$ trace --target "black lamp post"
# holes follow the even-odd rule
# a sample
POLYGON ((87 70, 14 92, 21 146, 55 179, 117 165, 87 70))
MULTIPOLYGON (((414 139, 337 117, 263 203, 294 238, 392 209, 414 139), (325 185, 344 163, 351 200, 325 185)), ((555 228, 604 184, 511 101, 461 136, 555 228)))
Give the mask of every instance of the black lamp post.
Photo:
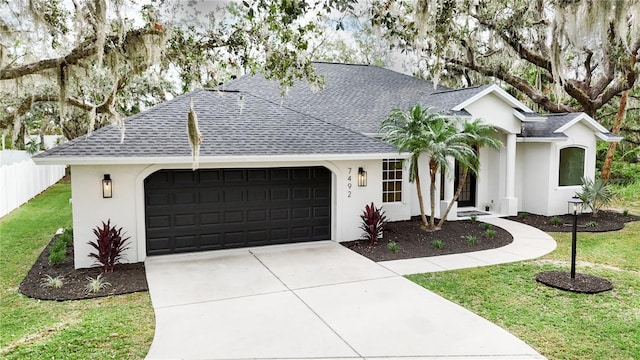
POLYGON ((573 214, 572 240, 571 259, 571 270, 570 275, 571 279, 575 279, 575 275, 576 273, 575 269, 576 265, 576 256, 577 234, 577 218, 578 210, 581 210, 582 202, 578 197, 572 197, 568 202, 569 208, 572 210, 573 214))

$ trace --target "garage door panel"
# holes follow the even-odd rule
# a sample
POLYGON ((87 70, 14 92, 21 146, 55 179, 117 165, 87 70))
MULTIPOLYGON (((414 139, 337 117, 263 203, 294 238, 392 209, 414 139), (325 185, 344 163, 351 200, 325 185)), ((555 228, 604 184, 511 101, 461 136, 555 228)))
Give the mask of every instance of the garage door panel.
POLYGON ((153 174, 145 180, 145 203, 147 230, 147 253, 151 255, 180 252, 207 250, 330 239, 331 207, 331 172, 324 167, 306 168, 227 169, 183 170, 163 170, 153 174))

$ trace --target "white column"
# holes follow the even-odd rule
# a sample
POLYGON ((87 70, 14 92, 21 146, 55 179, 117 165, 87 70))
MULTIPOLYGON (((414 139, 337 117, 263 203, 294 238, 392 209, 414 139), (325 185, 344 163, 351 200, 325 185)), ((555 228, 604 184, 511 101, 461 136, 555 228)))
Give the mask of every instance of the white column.
POLYGON ((517 215, 518 202, 515 196, 515 179, 516 157, 516 134, 508 133, 506 140, 506 162, 505 185, 505 190, 504 197, 501 202, 501 213, 508 215, 517 215))
MULTIPOLYGON (((444 187, 444 200, 440 201, 440 215, 441 217, 444 213, 454 195, 455 167, 455 159, 451 158, 448 161, 448 170, 444 177, 444 183, 439 185, 444 187)), ((447 215, 447 220, 455 220, 457 217, 457 201, 452 207, 448 216, 447 215)), ((439 197, 439 194, 436 195, 439 197)))
POLYGON ((507 152, 506 157, 506 194, 505 194, 507 198, 515 198, 515 183, 516 151, 516 134, 507 134, 507 141, 506 148, 507 152))

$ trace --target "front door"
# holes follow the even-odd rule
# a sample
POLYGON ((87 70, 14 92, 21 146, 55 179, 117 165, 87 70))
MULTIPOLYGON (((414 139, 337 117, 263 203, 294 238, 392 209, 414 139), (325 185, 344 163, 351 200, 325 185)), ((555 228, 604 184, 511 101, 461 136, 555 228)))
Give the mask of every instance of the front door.
MULTIPOLYGON (((458 207, 476 207, 476 178, 474 174, 470 171, 469 171, 466 178, 461 192, 457 200, 458 202, 458 207)), ((462 177, 463 173, 463 169, 456 160, 455 167, 455 174, 454 189, 458 189, 459 182, 462 177)))

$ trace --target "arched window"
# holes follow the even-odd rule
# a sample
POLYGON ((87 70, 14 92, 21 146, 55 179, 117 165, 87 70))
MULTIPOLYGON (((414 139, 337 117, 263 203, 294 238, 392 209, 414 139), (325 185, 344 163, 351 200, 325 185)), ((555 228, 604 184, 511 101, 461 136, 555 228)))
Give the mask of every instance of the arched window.
POLYGON ((582 183, 581 179, 584 177, 585 159, 585 149, 576 147, 568 147, 560 150, 559 177, 559 186, 568 186, 581 185, 582 183))

